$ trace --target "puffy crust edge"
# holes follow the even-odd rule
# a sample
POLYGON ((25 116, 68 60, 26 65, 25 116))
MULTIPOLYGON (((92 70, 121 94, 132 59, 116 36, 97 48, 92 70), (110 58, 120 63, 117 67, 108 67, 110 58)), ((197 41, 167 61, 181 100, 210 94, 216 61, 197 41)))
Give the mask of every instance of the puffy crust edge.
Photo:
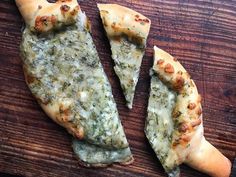
POLYGON ((203 137, 201 142, 197 148, 188 155, 186 160, 185 163, 192 167, 209 175, 213 177, 229 177, 231 172, 231 163, 228 158, 227 158, 218 150, 212 145, 203 137))
POLYGON ((120 36, 124 34, 132 41, 133 41, 144 46, 146 45, 146 40, 148 36, 150 28, 151 22, 152 21, 140 13, 126 7, 115 4, 99 4, 96 6, 98 6, 100 13, 101 18, 108 37, 110 38, 120 36))
POLYGON ((174 134, 172 148, 176 153, 179 159, 179 164, 184 162, 192 167, 209 175, 215 177, 229 177, 231 170, 231 162, 218 150, 213 146, 204 138, 203 133, 202 113, 201 106, 201 100, 198 93, 197 88, 194 82, 183 66, 172 56, 163 50, 155 46, 154 47, 154 61, 153 70, 157 73, 159 78, 171 88, 178 93, 176 105, 173 111, 173 119, 174 123, 179 118, 178 123, 180 123, 178 127, 178 133, 174 134), (183 140, 176 145, 174 146, 175 140, 183 140), (174 115, 180 111, 184 112, 180 115, 174 115), (185 146, 187 142, 191 146, 185 146))
MULTIPOLYGON (((153 69, 158 75, 158 77, 172 89, 177 92, 177 97, 176 104, 172 113, 173 120, 178 126, 178 131, 182 135, 190 134, 195 131, 198 126, 202 123, 201 117, 202 113, 201 102, 201 98, 199 94, 196 86, 194 82, 190 77, 190 76, 185 69, 176 58, 172 57, 171 55, 155 46, 154 49, 155 54, 154 55, 154 62, 153 69)), ((189 141, 186 141, 188 137, 185 136, 185 139, 183 143, 189 141)), ((179 140, 177 136, 175 140, 179 140)), ((175 143, 177 142, 172 142, 175 143)))
POLYGON ((46 0, 15 0, 19 10, 25 21, 32 31, 42 32, 46 32, 51 30, 52 29, 57 28, 63 25, 66 25, 74 23, 76 19, 77 15, 80 11, 80 8, 77 2, 77 0, 58 0, 54 3, 50 3, 46 0))

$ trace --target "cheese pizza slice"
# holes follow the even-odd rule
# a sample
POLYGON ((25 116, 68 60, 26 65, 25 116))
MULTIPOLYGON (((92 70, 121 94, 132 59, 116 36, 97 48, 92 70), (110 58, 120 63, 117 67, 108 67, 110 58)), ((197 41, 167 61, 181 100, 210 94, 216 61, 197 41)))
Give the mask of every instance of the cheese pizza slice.
POLYGON ((183 66, 181 65, 179 61, 166 52, 155 46, 154 49, 154 63, 151 72, 152 79, 151 80, 151 88, 148 109, 148 115, 146 121, 145 132, 148 139, 157 156, 170 177, 176 177, 180 175, 179 165, 184 163, 213 177, 229 177, 231 169, 231 165, 230 161, 205 139, 203 133, 201 98, 194 82, 183 66))
POLYGON ((112 57, 115 63, 114 69, 116 73, 119 78, 123 92, 125 96, 128 108, 132 108, 135 91, 139 76, 140 68, 142 60, 145 50, 146 42, 150 28, 151 23, 150 19, 135 11, 125 7, 115 4, 97 4, 100 11, 100 15, 109 40, 111 45, 112 57))
POLYGON ((73 148, 82 165, 89 166, 106 166, 115 162, 126 164, 132 163, 133 158, 121 124, 116 106, 112 93, 111 87, 103 69, 90 33, 90 24, 85 14, 81 10, 76 0, 58 0, 51 4, 46 0, 16 0, 17 5, 26 23, 26 27, 23 33, 21 47, 21 54, 23 62, 23 66, 26 82, 32 93, 48 116, 56 122, 67 129, 69 133, 76 137, 73 141, 73 148))

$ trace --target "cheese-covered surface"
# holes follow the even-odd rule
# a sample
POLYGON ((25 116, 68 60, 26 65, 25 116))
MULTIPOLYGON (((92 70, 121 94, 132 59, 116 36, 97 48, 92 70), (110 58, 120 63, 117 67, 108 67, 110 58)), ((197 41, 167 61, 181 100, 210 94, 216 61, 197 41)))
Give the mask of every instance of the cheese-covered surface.
POLYGON ((130 42, 125 38, 122 38, 118 41, 114 40, 110 40, 112 55, 112 57, 115 63, 114 69, 116 73, 119 78, 123 92, 125 96, 127 102, 127 106, 131 109, 132 107, 135 90, 136 85, 138 81, 140 69, 141 64, 144 53, 144 49, 140 48, 136 45, 130 42))
MULTIPOLYGON (((28 28, 24 29, 21 47, 21 53, 23 61, 25 75, 28 86, 35 97, 46 113, 55 121, 66 128, 73 135, 80 140, 83 140, 88 148, 93 148, 95 144, 97 148, 104 149, 125 151, 127 152, 120 155, 119 159, 132 161, 132 157, 118 114, 115 102, 112 93, 111 87, 104 72, 91 36, 85 24, 86 20, 85 14, 80 13, 75 24, 46 33, 34 33, 28 28)), ((112 156, 115 157, 104 162, 105 156, 100 159, 96 159, 96 166, 103 165, 107 165, 113 162, 123 162, 115 159, 118 156, 112 156)), ((86 155, 91 155, 84 150, 83 160, 86 155)), ((93 151, 95 154, 99 152, 93 151)))
POLYGON ((131 9, 115 4, 97 4, 100 11, 100 15, 105 29, 111 45, 112 57, 115 63, 114 69, 116 73, 119 78, 123 92, 125 96, 128 108, 132 108, 135 90, 138 81, 141 63, 145 50, 146 42, 148 34, 150 29, 151 21, 147 18, 141 14, 131 9))
POLYGON ((163 165, 164 169, 168 172, 169 176, 176 176, 179 174, 179 170, 177 162, 177 158, 173 151, 172 152, 171 145, 172 135, 174 131, 174 125, 171 114, 175 104, 176 100, 176 93, 172 91, 165 85, 160 81, 158 77, 155 73, 151 72, 152 77, 151 82, 150 94, 148 106, 148 115, 146 121, 145 128, 145 132, 148 139, 158 158, 163 165), (171 160, 166 158, 171 154, 171 160))
POLYGON ((179 176, 178 164, 185 163, 198 170, 215 177, 229 177, 231 165, 230 161, 205 139, 203 135, 202 113, 201 102, 201 98, 198 93, 195 83, 187 72, 177 59, 166 52, 155 46, 154 49, 154 62, 152 72, 151 91, 149 101, 145 132, 150 143, 169 176, 179 176))
POLYGON ((130 155, 131 153, 129 148, 117 149, 107 149, 94 145, 92 145, 84 141, 80 141, 76 139, 74 139, 72 145, 73 149, 75 153, 79 158, 79 161, 83 164, 88 167, 92 166, 96 166, 98 163, 100 167, 101 166, 111 164, 115 162, 122 163, 122 164, 131 163, 133 160, 131 156, 130 155))

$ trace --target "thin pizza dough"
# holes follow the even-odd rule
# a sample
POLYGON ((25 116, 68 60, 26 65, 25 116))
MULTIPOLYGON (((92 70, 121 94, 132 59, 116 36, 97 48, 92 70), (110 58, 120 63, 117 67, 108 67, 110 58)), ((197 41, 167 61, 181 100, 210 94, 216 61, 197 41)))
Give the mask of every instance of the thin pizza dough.
POLYGON ((174 176, 179 176, 180 172, 178 165, 179 166, 182 162, 202 172, 214 177, 229 177, 231 169, 231 165, 230 161, 205 139, 203 133, 201 98, 198 92, 196 85, 182 65, 176 59, 166 52, 154 46, 154 63, 151 73, 152 77, 151 82, 151 89, 148 108, 148 115, 146 120, 145 133, 151 145, 164 168, 170 177, 174 176))
POLYGON ((115 63, 114 69, 116 73, 119 78, 123 92, 125 96, 128 108, 132 108, 135 90, 138 81, 141 63, 145 51, 146 43, 147 38, 149 33, 151 23, 150 19, 135 11, 125 7, 115 4, 97 4, 100 11, 100 15, 109 40, 111 45, 112 57, 115 63))
POLYGON ((73 149, 81 164, 88 167, 93 166, 97 167, 106 166, 115 162, 124 164, 128 164, 132 162, 133 158, 119 118, 115 102, 112 93, 111 87, 103 69, 90 33, 90 27, 89 22, 86 16, 81 10, 76 0, 59 0, 54 3, 49 3, 45 0, 16 0, 17 5, 26 23, 26 27, 23 33, 21 48, 21 53, 23 62, 23 66, 26 82, 32 93, 48 116, 56 122, 67 129, 75 138, 72 143, 73 149))

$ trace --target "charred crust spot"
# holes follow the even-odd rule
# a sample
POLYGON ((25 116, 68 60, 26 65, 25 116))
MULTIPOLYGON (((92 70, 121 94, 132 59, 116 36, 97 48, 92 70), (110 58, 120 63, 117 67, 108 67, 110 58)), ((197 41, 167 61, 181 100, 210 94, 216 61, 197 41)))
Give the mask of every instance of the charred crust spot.
POLYGON ((36 78, 29 74, 27 74, 25 75, 26 81, 29 85, 30 84, 34 82, 35 82, 36 78))
POLYGON ((149 23, 149 19, 145 18, 145 19, 140 18, 138 14, 136 15, 135 16, 135 21, 140 23, 141 25, 145 25, 145 23, 149 23))
MULTIPOLYGON (((70 110, 68 109, 67 109, 63 110, 63 112, 61 114, 61 121, 64 122, 68 122, 69 120, 70 110)), ((61 111, 61 110, 60 109, 60 111, 61 111)))
POLYGON ((76 138, 79 138, 77 139, 82 140, 84 137, 84 131, 83 127, 80 127, 76 130, 75 134, 76 138))
POLYGON ((163 59, 159 59, 156 64, 159 65, 160 65, 164 64, 164 60, 163 59))
POLYGON ((182 76, 178 76, 177 75, 176 80, 174 84, 174 89, 180 90, 184 85, 184 81, 185 82, 183 77, 182 76))
POLYGON ((183 73, 183 72, 179 70, 177 73, 177 74, 182 75, 183 73))
POLYGON ((181 137, 181 140, 184 142, 182 143, 189 142, 191 138, 191 137, 187 135, 183 134, 181 137))
POLYGON ((178 110, 174 110, 172 113, 172 117, 175 118, 179 118, 177 117, 181 116, 182 112, 178 110))
POLYGON ((62 5, 60 8, 61 11, 64 12, 68 12, 70 9, 70 7, 66 5, 62 5))
POLYGON ((187 107, 187 108, 191 110, 195 109, 196 105, 195 103, 189 103, 187 107))
POLYGON ((71 16, 75 16, 78 12, 80 10, 80 6, 78 4, 70 13, 71 16))
POLYGON ((35 30, 38 31, 43 31, 44 27, 48 25, 49 19, 51 17, 47 16, 37 16, 35 22, 35 30))
POLYGON ((165 72, 170 74, 174 73, 174 67, 169 63, 167 63, 164 68, 164 70, 165 72))
POLYGON ((37 16, 35 22, 35 27, 34 27, 36 31, 40 32, 44 31, 45 27, 47 27, 49 25, 56 25, 57 19, 55 15, 51 15, 53 16, 37 16))
POLYGON ((183 132, 184 134, 188 129, 189 131, 189 127, 187 123, 182 123, 181 125, 180 123, 179 129, 178 127, 179 132, 183 132))
POLYGON ((65 105, 61 104, 60 103, 59 110, 60 116, 59 117, 61 122, 68 122, 69 120, 70 112, 70 108, 67 107, 67 108, 63 106, 65 105))
POLYGON ((73 16, 75 16, 77 14, 77 10, 75 9, 69 13, 73 16))
POLYGON ((116 23, 114 21, 111 25, 112 28, 114 29, 118 28, 116 26, 116 23))
POLYGON ((158 76, 161 81, 165 80, 164 79, 164 76, 160 75, 158 76))
POLYGON ((62 122, 68 122, 69 118, 68 115, 63 114, 61 117, 60 117, 62 122))
POLYGON ((146 23, 149 23, 149 20, 147 18, 145 19, 141 20, 146 23))
POLYGON ((175 140, 172 144, 173 149, 174 148, 179 144, 179 140, 175 140))
POLYGON ((184 145, 183 146, 187 144, 185 143, 188 143, 191 139, 191 137, 185 134, 184 134, 178 139, 174 140, 173 144, 172 142, 172 147, 175 148, 176 148, 176 146, 180 145, 184 145))
POLYGON ((176 62, 179 60, 175 57, 173 57, 173 61, 177 61, 176 62))
POLYGON ((201 119, 197 119, 196 121, 192 122, 191 123, 192 127, 195 127, 201 124, 201 119))

